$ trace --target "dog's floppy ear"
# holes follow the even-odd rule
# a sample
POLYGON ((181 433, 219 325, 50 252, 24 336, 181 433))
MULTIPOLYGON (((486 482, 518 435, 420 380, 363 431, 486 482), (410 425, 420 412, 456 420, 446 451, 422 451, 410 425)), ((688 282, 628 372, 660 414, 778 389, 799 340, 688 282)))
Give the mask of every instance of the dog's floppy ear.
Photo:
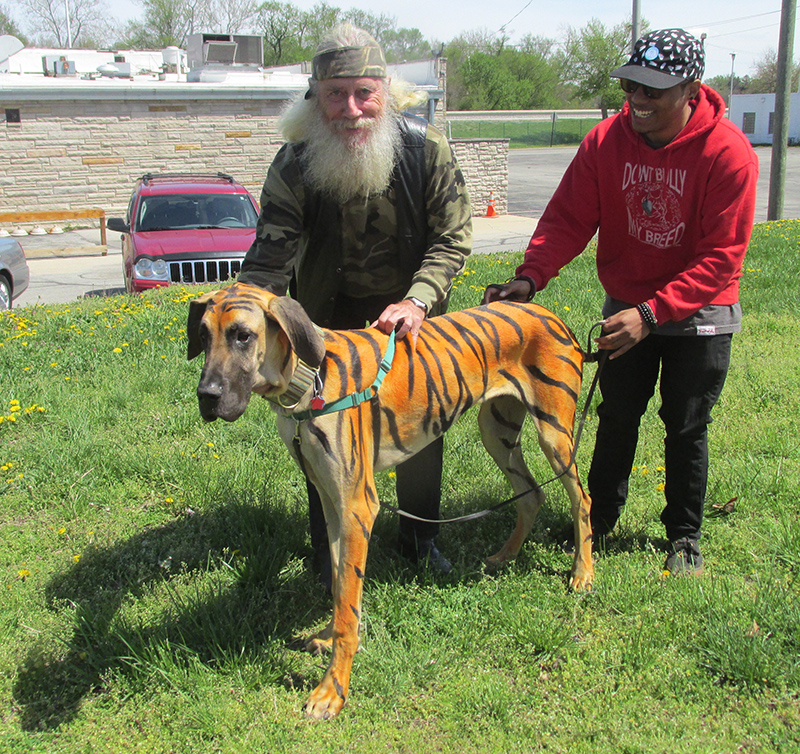
POLYGON ((187 352, 187 360, 192 360, 202 352, 202 342, 200 336, 200 324, 206 310, 208 304, 219 291, 214 291, 205 294, 196 299, 190 301, 188 318, 187 323, 187 337, 188 341, 187 352))
POLYGON ((321 336, 302 307, 297 301, 286 296, 272 298, 269 305, 269 312, 278 322, 287 336, 292 348, 301 360, 313 368, 319 367, 325 355, 325 346, 321 336))

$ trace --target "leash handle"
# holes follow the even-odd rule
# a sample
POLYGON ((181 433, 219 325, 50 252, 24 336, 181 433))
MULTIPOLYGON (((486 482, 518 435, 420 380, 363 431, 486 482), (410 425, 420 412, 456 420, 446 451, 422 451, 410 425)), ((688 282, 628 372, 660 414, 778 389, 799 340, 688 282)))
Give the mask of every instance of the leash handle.
POLYGON ((599 353, 598 350, 592 350, 593 340, 593 334, 596 329, 601 328, 601 332, 604 325, 604 319, 593 324, 590 329, 587 338, 587 347, 585 353, 585 361, 590 362, 598 362, 603 358, 603 354, 599 353))

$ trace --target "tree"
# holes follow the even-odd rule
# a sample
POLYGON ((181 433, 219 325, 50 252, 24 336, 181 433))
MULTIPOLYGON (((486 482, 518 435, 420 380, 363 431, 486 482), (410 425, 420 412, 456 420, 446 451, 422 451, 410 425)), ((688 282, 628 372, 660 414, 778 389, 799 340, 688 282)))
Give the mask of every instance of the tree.
POLYGON ((214 22, 214 16, 210 0, 140 0, 144 11, 144 20, 130 22, 123 31, 119 44, 123 47, 146 49, 160 49, 172 45, 185 47, 187 36, 192 33, 211 30, 214 22))
POLYGON ((609 110, 619 110, 624 102, 624 96, 616 79, 611 79, 610 72, 628 61, 631 27, 630 23, 623 23, 608 29, 598 19, 592 19, 586 26, 577 31, 569 26, 565 45, 564 66, 569 78, 576 84, 575 97, 585 100, 594 100, 601 109, 603 118, 607 117, 609 110))
POLYGON ((342 14, 342 20, 350 23, 357 27, 366 31, 374 37, 379 43, 383 44, 383 38, 386 32, 394 29, 396 25, 396 19, 383 13, 377 15, 370 12, 357 9, 350 9, 342 14))
POLYGON ((433 42, 426 41, 421 31, 416 28, 402 28, 398 29, 390 28, 383 32, 378 39, 384 50, 387 62, 392 63, 425 59, 435 57, 436 51, 440 46, 433 42))
POLYGON ((73 47, 96 46, 106 43, 111 34, 111 28, 107 20, 110 14, 104 0, 69 0, 69 25, 64 0, 18 0, 34 38, 35 43, 41 46, 52 46, 63 48, 70 42, 73 47))
POLYGON ((458 109, 534 109, 554 107, 557 103, 554 93, 558 81, 557 70, 550 59, 538 51, 524 52, 511 47, 505 47, 494 54, 477 51, 468 56, 458 68, 460 95, 453 105, 458 109))
MULTIPOLYGON (((730 106, 731 80, 730 75, 722 74, 704 80, 704 83, 719 93, 723 98, 727 106, 730 106)), ((747 92, 751 83, 750 77, 746 75, 741 77, 734 75, 733 80, 733 94, 741 94, 747 92)))
POLYGON ((28 45, 27 37, 22 33, 6 7, 0 4, 0 35, 9 35, 18 38, 24 45, 28 45))
MULTIPOLYGON (((777 52, 773 49, 769 49, 754 64, 755 71, 748 86, 748 93, 774 93, 777 89, 777 67, 778 59, 777 52)), ((800 78, 800 66, 794 61, 791 66, 792 73, 791 78, 791 91, 797 91, 800 78)))
POLYGON ((306 12, 289 3, 282 3, 275 0, 269 0, 258 7, 255 25, 264 38, 265 64, 270 65, 287 64, 310 60, 323 36, 328 30, 343 20, 341 11, 323 1, 318 3, 306 12))
POLYGON ((447 95, 449 106, 453 109, 464 109, 465 97, 468 93, 464 75, 464 64, 475 53, 493 54, 501 50, 507 40, 506 36, 500 37, 495 33, 482 29, 465 32, 447 43, 444 49, 444 54, 447 59, 447 95))
POLYGON ((236 34, 252 28, 257 13, 258 3, 254 0, 209 0, 209 19, 211 26, 206 31, 227 34, 236 34))

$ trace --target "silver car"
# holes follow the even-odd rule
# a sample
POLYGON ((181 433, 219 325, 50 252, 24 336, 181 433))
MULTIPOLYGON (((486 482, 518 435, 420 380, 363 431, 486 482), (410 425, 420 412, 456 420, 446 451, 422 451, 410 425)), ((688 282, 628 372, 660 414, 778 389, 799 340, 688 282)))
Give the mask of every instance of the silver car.
POLYGON ((27 289, 29 282, 29 270, 24 253, 18 241, 13 238, 0 238, 0 311, 9 310, 13 301, 27 289))

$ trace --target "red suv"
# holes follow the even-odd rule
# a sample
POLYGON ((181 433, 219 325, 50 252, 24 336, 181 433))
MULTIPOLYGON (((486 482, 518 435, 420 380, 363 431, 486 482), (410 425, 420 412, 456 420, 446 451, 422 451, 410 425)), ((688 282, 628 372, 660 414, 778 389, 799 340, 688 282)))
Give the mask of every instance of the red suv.
POLYGON ((137 292, 174 283, 204 283, 225 281, 235 276, 240 268, 242 259, 254 240, 259 208, 250 193, 230 176, 223 173, 209 175, 148 173, 137 180, 129 205, 126 218, 108 218, 107 228, 122 233, 123 272, 126 291, 137 292))

